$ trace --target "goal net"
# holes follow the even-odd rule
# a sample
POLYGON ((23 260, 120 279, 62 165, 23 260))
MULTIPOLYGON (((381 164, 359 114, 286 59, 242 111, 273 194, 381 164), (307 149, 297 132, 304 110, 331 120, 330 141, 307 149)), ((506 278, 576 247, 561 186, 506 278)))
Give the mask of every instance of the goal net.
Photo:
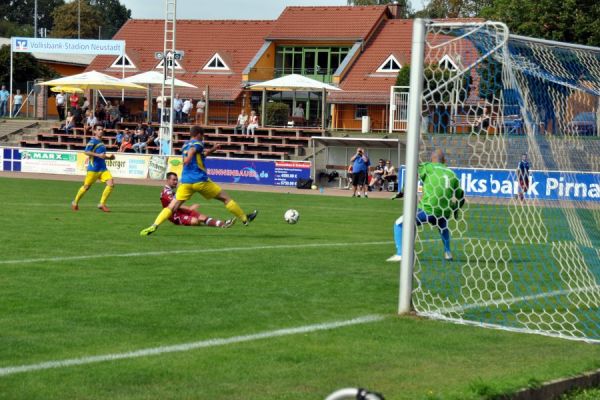
MULTIPOLYGON (((418 314, 456 322, 600 343, 600 49, 510 35, 505 25, 500 23, 443 23, 427 22, 425 26, 423 68, 419 73, 423 80, 423 93, 410 93, 411 101, 420 101, 421 118, 418 131, 408 133, 419 136, 418 163, 429 162, 434 149, 444 150, 446 165, 453 170, 465 194, 466 204, 456 213, 456 201, 438 203, 452 208, 446 220, 450 235, 451 261, 445 251, 440 235, 440 215, 432 222, 417 223, 414 250, 412 305, 418 314)), ((446 182, 421 176, 419 190, 446 182)), ((418 195, 405 192, 405 197, 418 195)), ((406 174, 417 174, 409 169, 406 174)))

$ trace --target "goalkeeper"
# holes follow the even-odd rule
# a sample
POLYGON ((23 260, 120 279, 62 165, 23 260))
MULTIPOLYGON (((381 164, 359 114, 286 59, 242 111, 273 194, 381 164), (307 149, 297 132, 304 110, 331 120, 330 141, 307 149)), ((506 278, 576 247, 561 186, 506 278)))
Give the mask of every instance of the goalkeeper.
MULTIPOLYGON (((443 151, 438 149, 433 152, 429 163, 421 163, 418 168, 418 175, 423 184, 423 195, 418 205, 416 216, 416 226, 427 223, 438 227, 444 248, 444 258, 450 262, 453 258, 450 247, 450 234, 447 224, 449 218, 457 216, 465 201, 464 192, 460 186, 460 182, 454 172, 445 165, 445 157, 443 151)), ((397 253, 386 260, 390 262, 401 262, 403 215, 396 220, 394 227, 394 235, 397 253)), ((400 192, 395 198, 402 197, 404 192, 400 192)))

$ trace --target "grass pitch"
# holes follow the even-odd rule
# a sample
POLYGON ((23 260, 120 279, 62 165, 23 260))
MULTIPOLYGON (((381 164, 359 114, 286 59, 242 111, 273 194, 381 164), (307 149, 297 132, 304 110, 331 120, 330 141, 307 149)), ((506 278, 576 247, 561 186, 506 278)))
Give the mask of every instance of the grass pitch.
MULTIPOLYGON (((118 185, 109 202, 113 212, 107 215, 95 209, 102 187, 97 184, 82 200, 79 213, 72 212, 68 206, 80 184, 73 182, 0 179, 1 197, 0 322, 0 399, 321 399, 341 387, 365 387, 382 393, 389 399, 483 399, 540 382, 600 367, 600 347, 550 338, 469 327, 395 315, 398 295, 398 265, 383 262, 394 251, 391 224, 401 212, 400 202, 277 193, 229 192, 247 212, 257 207, 261 214, 249 228, 239 224, 228 230, 163 225, 156 234, 143 239, 138 232, 152 222, 160 208, 158 187, 118 185), (368 316, 382 317, 377 321, 335 328, 328 324, 368 316), (282 213, 292 207, 302 214, 297 225, 285 224, 282 213), (147 350, 161 354, 131 357, 131 352, 147 350), (280 336, 281 329, 308 328, 280 336), (65 360, 81 360, 80 366, 60 363, 65 360), (172 345, 185 345, 173 352, 172 345), (21 371, 10 368, 24 366, 21 371)), ((229 216, 220 202, 197 199, 203 212, 223 219, 229 216)))

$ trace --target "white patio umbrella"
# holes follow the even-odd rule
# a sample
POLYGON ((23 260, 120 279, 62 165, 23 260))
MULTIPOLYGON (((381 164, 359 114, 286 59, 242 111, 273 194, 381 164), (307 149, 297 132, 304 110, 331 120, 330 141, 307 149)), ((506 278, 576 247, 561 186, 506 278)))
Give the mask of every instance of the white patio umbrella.
MULTIPOLYGON (((123 79, 123 81, 145 86, 147 89, 148 116, 151 121, 152 111, 152 86, 163 85, 164 76, 162 72, 154 71, 149 71, 134 75, 123 79)), ((174 83, 175 87, 197 88, 197 86, 175 78, 174 83)), ((170 82, 164 81, 165 85, 170 85, 170 82)))
POLYGON ((321 119, 323 131, 325 127, 326 91, 341 91, 341 89, 332 85, 327 84, 323 82, 297 74, 293 74, 252 85, 248 88, 258 90, 259 89, 263 91, 263 97, 262 112, 261 116, 263 126, 265 121, 265 109, 266 105, 265 101, 266 95, 265 91, 291 91, 322 92, 322 98, 321 119))
POLYGON ((147 88, 133 83, 127 82, 115 77, 95 71, 90 71, 79 74, 56 79, 40 83, 43 86, 66 86, 78 88, 86 90, 91 89, 134 89, 143 90, 147 88))

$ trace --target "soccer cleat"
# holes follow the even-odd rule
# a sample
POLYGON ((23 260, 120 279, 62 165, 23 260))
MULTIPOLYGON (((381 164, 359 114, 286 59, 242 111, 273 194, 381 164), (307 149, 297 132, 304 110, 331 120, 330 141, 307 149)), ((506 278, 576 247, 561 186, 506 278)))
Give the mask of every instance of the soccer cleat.
POLYGON ((401 262, 402 258, 402 256, 396 254, 390 257, 385 261, 389 262, 401 262))
POLYGON ((71 204, 71 207, 73 211, 78 211, 79 209, 78 204, 73 201, 71 204))
POLYGON ((448 251, 444 253, 444 259, 447 261, 453 261, 453 257, 452 253, 448 251))
POLYGON ((247 215, 247 220, 242 223, 246 226, 250 225, 248 224, 253 221, 256 217, 258 213, 258 210, 254 210, 252 213, 248 214, 247 215))
POLYGON ((140 232, 140 236, 147 236, 153 233, 157 230, 157 226, 153 225, 149 227, 144 229, 140 232))
POLYGON ((102 211, 107 213, 111 212, 110 209, 103 204, 100 204, 96 207, 98 207, 98 209, 102 211))
POLYGON ((235 224, 236 220, 235 216, 234 218, 229 219, 225 221, 221 227, 226 229, 231 227, 235 224))

